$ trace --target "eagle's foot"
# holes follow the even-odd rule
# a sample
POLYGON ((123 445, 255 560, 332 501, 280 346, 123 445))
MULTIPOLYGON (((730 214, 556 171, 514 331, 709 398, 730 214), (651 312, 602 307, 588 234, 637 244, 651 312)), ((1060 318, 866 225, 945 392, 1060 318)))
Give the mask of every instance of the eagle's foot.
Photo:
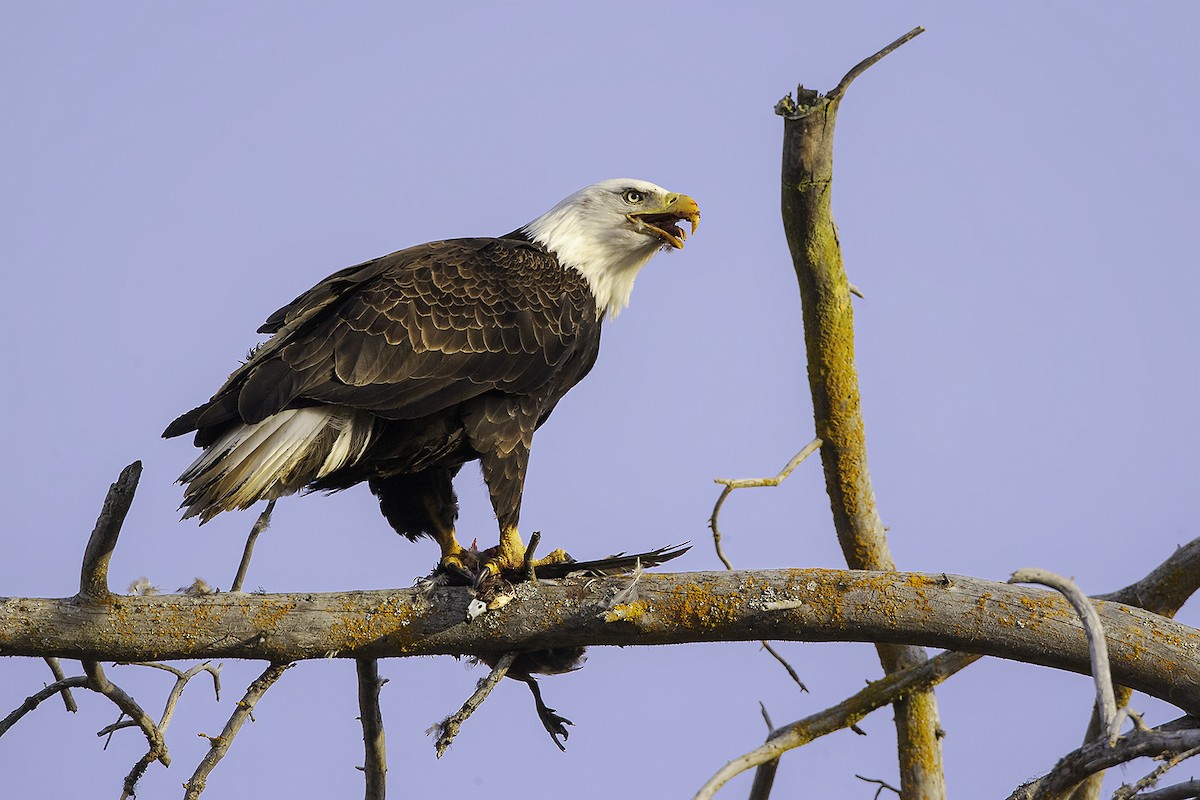
POLYGON ((524 547, 519 553, 505 552, 501 546, 484 552, 485 559, 480 567, 475 583, 477 589, 485 585, 496 582, 501 578, 512 581, 524 581, 534 579, 538 568, 549 565, 570 563, 575 560, 562 549, 556 549, 544 558, 536 559, 527 559, 524 547))
POLYGON ((452 582, 470 586, 475 584, 478 579, 478 571, 479 554, 462 548, 457 542, 452 540, 451 546, 443 548, 443 554, 439 562, 438 571, 448 576, 452 582))

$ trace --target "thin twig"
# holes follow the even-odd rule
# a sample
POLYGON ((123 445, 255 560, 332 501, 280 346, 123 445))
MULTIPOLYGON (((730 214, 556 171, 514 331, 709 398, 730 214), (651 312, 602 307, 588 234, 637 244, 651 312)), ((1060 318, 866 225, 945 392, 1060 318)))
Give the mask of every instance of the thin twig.
POLYGON ((1188 759, 1200 754, 1200 746, 1176 754, 1168 758, 1151 772, 1131 786, 1121 786, 1113 795, 1112 800, 1128 800, 1136 795, 1143 789, 1153 787, 1166 772, 1188 759))
POLYGON ((63 679, 45 687, 29 697, 16 709, 0 721, 0 736, 2 736, 18 721, 26 714, 33 710, 43 701, 71 687, 88 688, 88 678, 84 676, 76 676, 63 679))
POLYGON ((131 718, 143 732, 149 745, 148 751, 134 766, 125 778, 122 799, 136 796, 136 785, 150 764, 157 760, 164 766, 170 766, 170 759, 162 732, 156 724, 134 699, 108 679, 99 662, 85 661, 81 663, 88 678, 88 687, 110 699, 123 713, 131 718))
POLYGON ((1073 580, 1046 570, 1035 568, 1024 568, 1013 573, 1008 583, 1032 583, 1050 587, 1064 595, 1079 615, 1088 641, 1093 677, 1096 689, 1096 706, 1100 712, 1104 738, 1112 744, 1120 734, 1121 721, 1116 704, 1106 641, 1101 620, 1092 601, 1073 580))
POLYGON ((873 65, 901 46, 925 31, 922 26, 918 26, 885 47, 873 55, 863 60, 849 71, 838 84, 827 96, 832 100, 839 100, 852 82, 873 65))
MULTIPOLYGON (((821 447, 822 442, 821 438, 814 438, 811 442, 798 452, 775 477, 751 479, 714 479, 714 481, 725 486, 715 504, 709 523, 717 556, 728 570, 735 569, 725 554, 721 545, 721 535, 718 524, 719 513, 726 499, 733 490, 740 488, 769 487, 779 486, 799 465, 821 447)), ((767 641, 763 640, 761 644, 784 668, 801 690, 807 692, 807 688, 796 671, 767 641)))
POLYGON ((237 571, 230 589, 231 592, 241 592, 257 538, 263 532, 269 527, 272 513, 276 503, 276 499, 271 499, 256 520, 249 533, 237 571))
POLYGON ((855 774, 856 778, 865 782, 870 783, 878 784, 879 786, 874 796, 874 800, 878 800, 879 796, 885 789, 894 792, 895 794, 900 795, 900 790, 892 786, 886 782, 880 779, 867 778, 861 775, 855 774))
POLYGON ((203 791, 206 785, 207 777, 228 751, 234 739, 244 723, 251 715, 255 705, 272 685, 291 667, 292 663, 271 663, 256 680, 252 682, 224 727, 220 735, 216 737, 207 737, 210 742, 210 748, 186 785, 185 800, 196 800, 203 791))
POLYGON ((767 641, 763 640, 761 644, 766 651, 777 660, 786 671, 791 679, 797 684, 801 691, 805 692, 809 691, 799 676, 797 672, 783 656, 767 641))
POLYGON ((718 556, 727 569, 734 569, 724 554, 721 545, 721 536, 718 525, 719 513, 726 499, 736 488, 775 487, 781 483, 805 460, 821 447, 823 441, 819 438, 814 438, 811 442, 798 452, 777 475, 772 477, 744 479, 728 479, 718 478, 713 481, 725 486, 714 506, 709 522, 710 527, 713 533, 714 545, 718 556))
MULTIPOLYGON (((65 674, 58 659, 54 657, 47 657, 43 659, 50 669, 57 683, 66 680, 65 674)), ((79 710, 69 687, 63 687, 61 694, 65 707, 68 712, 75 713, 79 710)))
POLYGON ((501 657, 487 677, 480 680, 474 693, 468 698, 459 711, 427 730, 427 734, 436 732, 435 750, 438 758, 442 756, 459 731, 462 725, 486 699, 495 687, 505 676, 517 656, 517 652, 510 652, 501 657))
POLYGON ((80 594, 85 597, 106 597, 110 594, 107 583, 108 565, 122 526, 133 499, 142 468, 141 461, 136 461, 123 469, 116 482, 111 485, 92 533, 86 546, 81 569, 80 594))
POLYGON ((365 800, 384 800, 386 789, 386 744, 380 702, 380 691, 386 680, 379 677, 377 659, 357 659, 358 697, 365 752, 363 771, 365 778, 365 800))
MULTIPOLYGON (((164 736, 169 725, 178 702, 188 682, 201 672, 207 672, 213 677, 214 689, 217 702, 220 702, 220 677, 221 665, 212 665, 209 661, 198 664, 185 671, 168 664, 156 662, 130 662, 127 666, 140 666, 154 668, 172 673, 177 678, 165 703, 163 713, 158 723, 159 730, 164 736)), ((125 719, 123 714, 117 721, 98 732, 97 736, 111 735, 115 731, 136 725, 136 721, 125 719)))
MULTIPOLYGON (((768 800, 774 784, 780 761, 778 757, 759 766, 756 770, 748 800, 768 800)), ((768 739, 775 729, 765 705, 760 700, 761 713, 768 729, 768 739)))

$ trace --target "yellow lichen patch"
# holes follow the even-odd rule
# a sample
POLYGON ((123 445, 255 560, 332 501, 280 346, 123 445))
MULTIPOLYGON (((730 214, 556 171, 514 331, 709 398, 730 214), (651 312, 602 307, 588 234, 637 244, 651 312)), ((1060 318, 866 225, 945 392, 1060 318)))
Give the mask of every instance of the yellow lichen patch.
POLYGON ((106 619, 106 633, 117 642, 130 641, 138 638, 141 632, 151 627, 163 637, 173 641, 171 646, 183 650, 188 649, 188 644, 204 638, 202 631, 218 630, 228 606, 218 602, 186 603, 179 605, 164 600, 159 602, 143 602, 140 598, 128 603, 119 597, 115 597, 107 604, 111 607, 106 619))
POLYGON ((741 598, 735 594, 717 594, 698 584, 693 584, 684 588, 682 592, 671 596, 665 603, 664 613, 670 623, 686 627, 694 624, 704 628, 712 628, 733 623, 742 604, 741 598))
POLYGON ((337 624, 331 632, 337 640, 343 642, 343 650, 353 650, 383 639, 388 639, 391 644, 398 645, 402 653, 410 637, 406 631, 415 613, 412 607, 393 598, 388 598, 375 610, 364 613, 363 607, 352 598, 346 598, 337 624))
POLYGON ((906 579, 906 583, 910 586, 915 588, 922 589, 929 586, 940 586, 944 584, 940 579, 934 578, 918 573, 909 573, 906 579))
POLYGON ((609 623, 620 621, 634 622, 644 616, 650 608, 645 601, 636 601, 628 604, 622 604, 615 606, 604 614, 604 622, 609 623))
POLYGON ((296 608, 296 603, 292 601, 282 601, 271 598, 264 598, 256 605, 255 612, 248 617, 251 623, 262 631, 268 632, 275 629, 281 619, 296 608))
POLYGON ((1048 592, 1039 592, 1035 595, 1021 595, 1019 601, 1022 606, 1031 611, 1037 610, 1046 611, 1057 611, 1061 610, 1059 595, 1048 592))

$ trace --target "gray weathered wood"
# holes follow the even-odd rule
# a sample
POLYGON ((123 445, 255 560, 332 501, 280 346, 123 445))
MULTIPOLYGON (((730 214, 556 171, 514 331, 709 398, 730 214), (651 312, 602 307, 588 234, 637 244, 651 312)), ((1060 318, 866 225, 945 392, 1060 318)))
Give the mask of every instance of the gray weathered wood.
MULTIPOLYGON (((875 641, 919 644, 981 653, 1089 674, 1088 646, 1076 614, 1065 600, 1051 592, 953 575, 813 569, 646 574, 639 578, 637 602, 613 608, 612 601, 628 579, 566 579, 519 585, 514 601, 470 624, 463 621, 470 594, 465 588, 442 587, 428 593, 413 589, 313 594, 112 596, 106 599, 0 598, 0 655, 139 661, 190 658, 243 658, 285 661, 327 657, 394 657, 443 654, 491 654, 562 646, 655 644, 766 639, 800 641, 875 641)), ((1110 602, 1098 602, 1116 681, 1173 703, 1191 713, 1200 713, 1200 631, 1148 612, 1110 602)))

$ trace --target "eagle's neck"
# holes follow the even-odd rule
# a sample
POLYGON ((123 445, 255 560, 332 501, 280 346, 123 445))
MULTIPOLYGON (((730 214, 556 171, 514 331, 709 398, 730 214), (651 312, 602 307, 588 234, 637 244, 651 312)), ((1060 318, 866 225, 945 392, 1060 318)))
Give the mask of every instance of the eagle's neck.
POLYGON ((565 202, 520 229, 531 240, 555 255, 562 266, 576 270, 586 279, 596 301, 598 315, 614 318, 628 305, 636 277, 641 269, 661 247, 659 240, 626 230, 614 229, 611 224, 601 224, 580 211, 579 206, 565 202))

